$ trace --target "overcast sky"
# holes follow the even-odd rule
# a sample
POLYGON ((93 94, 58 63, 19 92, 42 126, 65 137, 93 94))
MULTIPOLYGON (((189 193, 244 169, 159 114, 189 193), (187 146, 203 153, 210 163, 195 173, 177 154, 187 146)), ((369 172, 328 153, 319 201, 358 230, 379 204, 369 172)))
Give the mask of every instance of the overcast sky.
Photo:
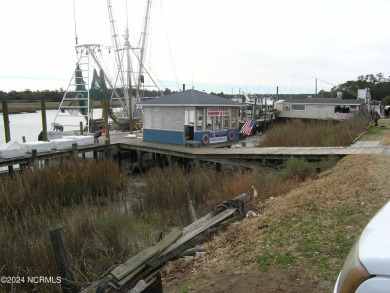
MULTIPOLYGON (((240 91, 256 93, 275 93, 277 85, 280 93, 314 93, 316 77, 319 90, 329 91, 333 84, 339 84, 355 79, 360 75, 383 73, 387 78, 390 73, 390 45, 388 17, 390 10, 390 1, 386 0, 203 0, 153 0, 146 60, 146 64, 155 75, 157 83, 162 89, 169 88, 173 90, 181 89, 183 83, 188 88, 215 92, 236 93, 240 91)), ((66 89, 72 76, 76 60, 74 11, 76 18, 76 28, 79 44, 94 43, 111 46, 111 41, 106 0, 1 0, 0 37, 0 90, 5 91, 66 89)), ((127 0, 128 20, 132 43, 136 44, 139 38, 146 0, 127 0)), ((112 0, 118 31, 123 32, 126 26, 125 0, 112 0)))

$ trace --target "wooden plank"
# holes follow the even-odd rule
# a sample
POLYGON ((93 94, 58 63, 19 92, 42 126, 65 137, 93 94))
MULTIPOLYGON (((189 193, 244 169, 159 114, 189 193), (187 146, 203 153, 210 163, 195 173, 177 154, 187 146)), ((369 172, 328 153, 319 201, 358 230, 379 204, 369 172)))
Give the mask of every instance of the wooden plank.
POLYGON ((162 254, 166 254, 187 241, 214 225, 226 219, 231 216, 235 213, 235 209, 227 209, 219 214, 203 223, 201 226, 191 231, 184 235, 180 238, 178 240, 162 253, 162 254))
POLYGON ((151 258, 165 250, 181 236, 183 232, 177 229, 172 230, 167 236, 153 247, 148 247, 132 257, 124 263, 115 268, 111 273, 118 281, 120 281, 130 274, 135 271, 139 271, 139 267, 140 267, 147 261, 151 259, 151 258))
POLYGON ((157 248, 159 253, 160 253, 167 249, 173 243, 183 235, 183 231, 182 231, 178 229, 173 229, 172 231, 159 242, 153 247, 155 247, 157 248))
MULTIPOLYGON (((206 222, 216 215, 217 214, 213 211, 208 214, 189 225, 183 229, 183 234, 187 234, 189 232, 199 228, 200 227, 206 222)), ((250 200, 250 196, 245 193, 242 193, 234 198, 233 201, 237 201, 237 200, 241 201, 243 205, 249 202, 250 200)))
POLYGON ((123 286, 133 279, 140 273, 146 269, 146 265, 143 263, 142 265, 138 267, 134 270, 129 273, 128 275, 124 276, 121 280, 117 281, 118 285, 123 286))
POLYGON ((237 215, 219 223, 206 231, 197 235, 193 238, 179 246, 167 253, 165 253, 156 258, 152 259, 151 261, 147 262, 147 266, 152 267, 151 272, 152 271, 164 264, 166 262, 177 258, 182 256, 185 251, 194 247, 199 244, 203 243, 207 241, 212 237, 228 227, 231 223, 237 220, 241 219, 245 217, 244 213, 237 215))
POLYGON ((158 252, 157 248, 153 247, 148 247, 132 257, 124 263, 115 268, 111 273, 116 279, 120 281, 120 280, 143 264, 145 262, 150 259, 158 253, 158 252))

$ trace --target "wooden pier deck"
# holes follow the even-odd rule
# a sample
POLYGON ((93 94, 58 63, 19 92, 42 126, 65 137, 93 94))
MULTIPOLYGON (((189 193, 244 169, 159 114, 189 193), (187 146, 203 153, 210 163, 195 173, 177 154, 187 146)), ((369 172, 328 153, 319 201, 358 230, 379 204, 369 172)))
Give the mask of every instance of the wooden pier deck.
POLYGON ((196 148, 156 143, 145 142, 139 139, 132 139, 130 140, 121 140, 116 142, 118 147, 123 150, 127 149, 132 150, 143 151, 193 159, 204 160, 226 159, 241 160, 272 159, 281 159, 292 156, 311 158, 317 158, 333 156, 337 156, 341 157, 356 154, 390 154, 390 147, 378 146, 360 146, 338 147, 234 147, 214 148, 206 147, 196 148))
MULTIPOLYGON (((382 146, 377 142, 357 142, 353 146, 345 147, 234 147, 222 147, 218 148, 208 147, 195 148, 178 145, 174 145, 159 143, 145 142, 140 138, 117 138, 107 145, 102 142, 84 146, 80 146, 75 150, 54 151, 43 153, 37 153, 35 160, 49 160, 70 157, 92 152, 94 157, 99 153, 109 152, 113 155, 124 154, 129 151, 139 155, 148 153, 190 160, 207 161, 216 163, 238 165, 250 162, 256 164, 264 164, 271 163, 275 161, 283 161, 291 157, 301 157, 309 160, 318 160, 328 157, 343 157, 348 155, 361 154, 381 154, 385 155, 390 154, 390 147, 382 146)), ((23 157, 8 159, 0 159, 0 167, 16 165, 26 165, 30 164, 33 158, 31 154, 27 154, 23 157)))

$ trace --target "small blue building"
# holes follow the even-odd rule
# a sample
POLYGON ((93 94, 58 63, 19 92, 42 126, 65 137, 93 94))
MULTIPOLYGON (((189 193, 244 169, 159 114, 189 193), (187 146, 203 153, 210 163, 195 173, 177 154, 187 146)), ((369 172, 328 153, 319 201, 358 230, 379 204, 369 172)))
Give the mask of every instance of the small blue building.
POLYGON ((185 145, 189 144, 198 145, 221 146, 239 141, 239 110, 242 104, 218 96, 195 90, 187 90, 180 92, 145 101, 140 104, 143 110, 143 141, 166 143, 180 145, 185 145))

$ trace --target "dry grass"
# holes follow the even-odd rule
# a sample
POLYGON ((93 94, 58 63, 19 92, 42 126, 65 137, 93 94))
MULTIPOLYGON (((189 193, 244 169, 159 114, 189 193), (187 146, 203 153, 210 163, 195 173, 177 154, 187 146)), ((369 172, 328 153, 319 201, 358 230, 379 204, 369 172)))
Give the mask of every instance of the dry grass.
POLYGON ((311 121, 293 120, 283 123, 275 124, 267 133, 264 140, 261 145, 264 147, 287 146, 299 146, 303 147, 314 146, 347 146, 351 144, 353 140, 357 137, 368 124, 368 115, 361 114, 363 115, 357 115, 350 119, 341 122, 327 121, 311 121))
MULTIPOLYGON (((184 226, 191 222, 188 210, 188 196, 194 202, 199 216, 210 211, 214 206, 243 192, 252 193, 252 184, 259 192, 259 198, 264 199, 278 192, 284 192, 299 184, 299 179, 294 174, 302 168, 287 167, 288 172, 278 173, 262 170, 229 172, 221 173, 206 167, 195 168, 189 173, 179 166, 174 166, 163 169, 153 169, 146 177, 147 189, 140 190, 141 196, 137 201, 126 196, 130 188, 128 180, 113 161, 89 162, 77 162, 67 161, 49 165, 39 169, 31 169, 3 178, 0 188, 0 215, 2 219, 0 226, 0 245, 2 253, 0 255, 0 275, 17 276, 57 276, 49 236, 49 230, 63 226, 71 257, 71 268, 78 283, 89 283, 99 278, 114 265, 121 263, 145 247, 155 244, 161 232, 171 226, 184 226)), ((24 284, 13 288, 18 291, 46 290, 53 291, 58 290, 58 284, 42 285, 24 284)), ((0 284, 0 290, 9 291, 9 287, 0 284)), ((299 178, 306 176, 300 171, 299 178)), ((312 172, 308 168, 307 177, 312 172)), ((295 161, 294 166, 301 164, 295 161)))
MULTIPOLYGON (((190 222, 187 206, 188 195, 194 201, 198 211, 198 216, 210 211, 212 207, 243 192, 252 193, 252 184, 258 191, 261 199, 289 190, 298 184, 303 175, 295 176, 296 168, 287 167, 284 173, 259 170, 220 173, 205 167, 196 168, 189 173, 179 166, 174 166, 164 169, 154 169, 147 176, 147 189, 142 189, 140 198, 137 202, 124 197, 129 187, 125 178, 114 163, 110 161, 81 163, 61 163, 38 170, 28 170, 23 173, 4 178, 0 194, 0 213, 2 220, 0 227, 1 266, 0 271, 1 275, 16 276, 57 276, 49 236, 49 230, 63 226, 71 257, 71 268, 78 283, 88 283, 100 278, 105 272, 115 265, 123 262, 145 247, 154 245, 158 239, 158 235, 169 226, 184 226, 190 222)), ((47 285, 24 284, 13 288, 19 291, 45 290, 54 291, 59 289, 57 284, 47 285)), ((0 290, 10 290, 4 285, 0 284, 0 290)), ((308 168, 307 177, 312 172, 308 168)), ((293 166, 300 165, 296 161, 293 166)))
MULTIPOLYGON (((128 187, 126 179, 121 173, 117 165, 111 161, 96 162, 66 162, 50 165, 43 169, 34 169, 26 170, 21 173, 16 173, 9 177, 3 177, 0 187, 0 214, 1 218, 0 229, 0 274, 4 276, 57 276, 49 238, 49 230, 59 226, 64 227, 72 258, 72 266, 77 280, 85 282, 95 279, 116 262, 123 259, 123 253, 135 253, 141 244, 133 240, 131 230, 140 230, 146 232, 145 243, 148 238, 155 236, 150 229, 138 228, 139 222, 135 221, 130 225, 126 225, 126 231, 119 231, 114 229, 119 222, 125 223, 129 221, 129 217, 124 214, 127 205, 119 201, 121 193, 126 192, 128 187), (116 230, 121 238, 111 243, 116 230)), ((14 292, 19 292, 36 290, 41 291, 58 291, 58 285, 54 284, 50 285, 44 284, 37 285, 24 283, 13 287, 14 292)), ((0 284, 0 291, 10 291, 10 287, 0 284)))

